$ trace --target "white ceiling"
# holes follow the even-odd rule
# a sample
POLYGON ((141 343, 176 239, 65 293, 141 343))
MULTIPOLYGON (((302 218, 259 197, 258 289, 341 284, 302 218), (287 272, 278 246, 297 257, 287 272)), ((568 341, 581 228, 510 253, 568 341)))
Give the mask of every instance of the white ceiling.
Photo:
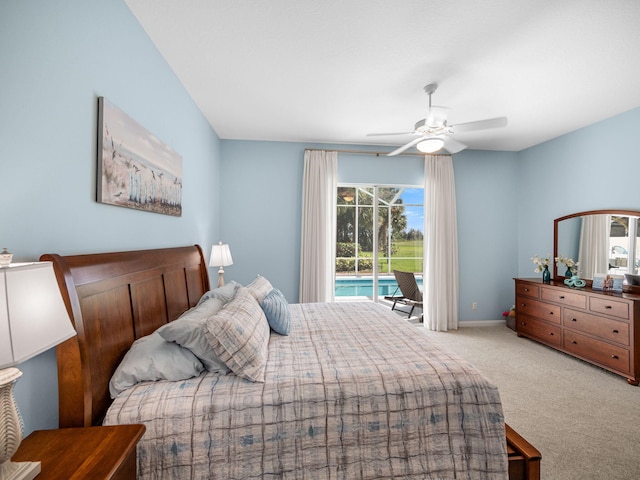
POLYGON ((422 88, 429 83, 439 83, 432 103, 449 107, 448 120, 452 124, 500 116, 508 116, 508 127, 454 135, 473 149, 517 151, 640 106, 640 0, 194 0, 124 0, 222 140, 236 139, 402 146, 414 137, 367 137, 366 133, 411 131, 415 122, 425 117, 428 99, 422 88))

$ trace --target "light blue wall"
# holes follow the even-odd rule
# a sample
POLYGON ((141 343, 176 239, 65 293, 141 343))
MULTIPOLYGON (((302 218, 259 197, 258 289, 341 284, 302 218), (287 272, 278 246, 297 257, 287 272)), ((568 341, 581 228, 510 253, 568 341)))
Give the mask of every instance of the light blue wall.
MULTIPOLYGON (((637 181, 640 176, 640 160, 633 141, 640 124, 640 109, 636 109, 521 152, 464 151, 454 156, 458 218, 460 281, 460 321, 501 319, 501 313, 514 303, 513 278, 535 276, 530 258, 536 254, 543 255, 553 252, 553 219, 573 212, 603 208, 640 209, 637 181), (472 302, 477 302, 478 310, 471 310, 472 302)), ((226 203, 221 215, 224 240, 232 244, 236 264, 227 271, 241 283, 249 282, 258 272, 273 279, 291 302, 298 300, 301 184, 304 148, 341 149, 376 149, 359 145, 304 144, 223 140, 222 147, 223 198, 235 201, 226 203)), ((412 172, 410 177, 422 180, 419 164, 413 159, 362 156, 341 154, 339 160, 342 181, 356 182, 360 175, 363 183, 404 183, 398 172, 412 172)))
MULTIPOLYGON (((301 211, 303 164, 305 148, 377 150, 371 147, 325 144, 222 140, 222 207, 221 211, 222 233, 221 241, 229 243, 235 265, 225 268, 225 279, 232 279, 244 284, 248 283, 258 274, 263 275, 279 288, 290 302, 297 302, 299 296, 301 211)), ((423 160, 418 157, 378 157, 367 155, 339 154, 339 182, 350 182, 359 177, 353 172, 361 171, 360 182, 394 184, 423 184, 423 160)))
MULTIPOLYGON (((358 145, 307 144, 222 140, 223 209, 221 214, 223 241, 229 243, 235 264, 225 269, 225 277, 244 283, 250 282, 258 273, 267 277, 282 291, 290 302, 298 302, 303 157, 305 148, 372 150, 377 149, 358 145)), ((460 258, 460 320, 495 319, 512 304, 512 279, 516 274, 516 201, 517 157, 515 153, 466 151, 454 156, 454 170, 456 181, 460 258), (478 302, 478 310, 471 311, 471 302, 478 302)), ((423 157, 381 157, 340 153, 338 158, 340 182, 423 185, 423 157)))
POLYGON ((517 257, 517 211, 518 183, 517 173, 518 157, 516 153, 466 150, 454 156, 454 166, 458 222, 459 272, 459 321, 467 321, 501 319, 501 313, 513 304, 513 279, 516 275, 517 257), (473 302, 477 303, 477 310, 472 310, 473 302))
POLYGON ((637 139, 640 128, 640 108, 630 111, 523 151, 518 154, 518 216, 518 275, 522 277, 535 277, 531 256, 553 254, 553 219, 572 213, 596 209, 613 209, 640 210, 640 156, 637 139))
MULTIPOLYGON (((3 0, 0 4, 0 204, 0 246, 13 251, 15 261, 32 261, 49 252, 68 254, 150 248, 198 243, 206 247, 219 237, 220 153, 219 139, 122 0, 69 0, 65 1, 3 0), (183 158, 183 216, 178 218, 100 204, 95 201, 96 169, 97 96, 104 96, 178 152, 183 158)), ((57 426, 57 377, 55 350, 51 350, 20 365, 23 374, 16 386, 16 398, 24 418, 26 431, 57 426)))

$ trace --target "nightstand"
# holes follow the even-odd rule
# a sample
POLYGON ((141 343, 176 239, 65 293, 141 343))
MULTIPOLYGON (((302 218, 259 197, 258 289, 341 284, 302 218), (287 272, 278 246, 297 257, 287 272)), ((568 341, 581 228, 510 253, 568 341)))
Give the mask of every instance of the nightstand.
POLYGON ((102 426, 35 431, 23 440, 18 450, 12 458, 13 462, 28 461, 41 461, 41 472, 35 480, 66 480, 70 479, 113 480, 128 480, 136 478, 136 446, 145 431, 145 425, 119 425, 117 426, 102 426))

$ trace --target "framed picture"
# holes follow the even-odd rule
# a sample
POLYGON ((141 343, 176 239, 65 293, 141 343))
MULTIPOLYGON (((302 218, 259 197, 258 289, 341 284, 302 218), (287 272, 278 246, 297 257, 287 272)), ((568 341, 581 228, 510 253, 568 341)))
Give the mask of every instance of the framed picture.
POLYGON ((623 292, 623 283, 624 277, 621 275, 613 275, 609 274, 595 273, 593 280, 592 289, 597 290, 619 292, 623 292))
POLYGON ((182 159, 180 155, 103 97, 98 97, 98 159, 97 202, 174 216, 182 216, 182 159))

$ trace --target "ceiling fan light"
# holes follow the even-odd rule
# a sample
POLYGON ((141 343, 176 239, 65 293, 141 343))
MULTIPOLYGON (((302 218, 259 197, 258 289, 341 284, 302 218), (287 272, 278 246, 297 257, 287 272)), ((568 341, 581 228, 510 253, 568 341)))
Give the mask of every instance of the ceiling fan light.
POLYGON ((444 139, 437 137, 432 137, 427 139, 417 144, 416 148, 421 152, 426 153, 434 153, 443 148, 444 144, 444 139))

